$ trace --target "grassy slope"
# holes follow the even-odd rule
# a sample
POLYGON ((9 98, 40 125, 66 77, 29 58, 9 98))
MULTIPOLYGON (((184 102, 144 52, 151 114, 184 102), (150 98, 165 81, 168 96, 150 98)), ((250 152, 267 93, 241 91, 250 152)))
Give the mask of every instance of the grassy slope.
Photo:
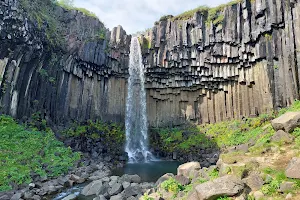
MULTIPOLYGON (((300 111, 300 101, 295 101, 291 107, 280 110, 278 113, 269 115, 262 115, 256 118, 250 118, 243 120, 237 120, 222 122, 214 124, 204 125, 192 128, 193 132, 183 140, 181 135, 185 132, 191 133, 190 129, 185 128, 167 129, 160 129, 156 130, 161 135, 163 148, 173 150, 185 144, 187 151, 196 147, 194 141, 197 141, 198 145, 216 144, 219 148, 229 148, 241 144, 245 144, 250 141, 255 144, 250 148, 248 153, 238 152, 222 153, 220 157, 222 158, 223 162, 233 166, 228 169, 228 174, 236 174, 242 177, 244 173, 249 173, 254 170, 261 175, 266 182, 261 189, 265 196, 263 199, 284 199, 289 192, 293 194, 293 199, 300 199, 300 180, 296 179, 290 179, 285 176, 284 171, 292 157, 300 157, 300 128, 297 128, 291 133, 296 139, 290 144, 282 142, 271 142, 271 137, 276 133, 270 124, 270 120, 287 112, 294 111, 300 111), (281 183, 286 181, 294 182, 293 189, 282 193, 278 191, 281 183), (259 167, 254 167, 253 160, 260 160, 259 167), (242 167, 234 167, 235 162, 236 164, 245 163, 246 165, 242 167), (206 138, 211 138, 212 141, 208 142, 206 138)), ((163 183, 160 188, 171 193, 175 200, 178 192, 185 192, 188 196, 188 192, 196 185, 208 181, 201 178, 196 183, 185 186, 180 185, 176 180, 171 179, 163 183)), ((211 180, 219 176, 217 171, 208 172, 211 180)), ((145 194, 144 199, 147 200, 152 199, 145 194)), ((248 199, 252 200, 255 198, 249 194, 248 199)), ((226 197, 221 197, 220 200, 231 199, 226 197)))
POLYGON ((43 132, 28 130, 23 126, 18 124, 10 117, 4 116, 0 116, 0 191, 11 190, 13 185, 29 184, 32 180, 30 174, 33 173, 40 175, 42 177, 56 177, 69 171, 73 167, 74 163, 80 159, 80 153, 73 153, 70 148, 64 147, 63 143, 59 142, 51 131, 43 132))

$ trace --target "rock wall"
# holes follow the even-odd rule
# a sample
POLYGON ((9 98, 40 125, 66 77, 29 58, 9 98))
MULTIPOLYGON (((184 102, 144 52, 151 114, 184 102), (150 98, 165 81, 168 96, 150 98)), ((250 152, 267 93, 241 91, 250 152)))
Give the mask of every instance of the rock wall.
POLYGON ((99 20, 85 15, 77 11, 68 11, 55 5, 51 13, 56 16, 57 23, 61 28, 60 37, 64 39, 60 46, 53 46, 47 32, 49 25, 45 21, 41 23, 38 18, 30 18, 30 13, 21 7, 21 0, 0 0, 0 81, 1 89, 0 94, 1 112, 25 120, 33 114, 39 112, 49 121, 58 124, 65 124, 72 121, 82 121, 90 119, 101 119, 105 121, 124 121, 126 93, 126 83, 128 75, 128 58, 130 38, 120 26, 109 32, 99 20))
MULTIPOLYGON (((147 105, 149 126, 179 125, 188 121, 195 123, 212 123, 228 119, 254 116, 290 105, 299 95, 300 31, 300 0, 246 0, 242 2, 228 6, 216 13, 225 18, 216 22, 207 20, 207 14, 198 11, 190 20, 162 20, 143 36, 143 55, 146 73, 147 105)), ((49 24, 29 17, 29 13, 19 5, 22 0, 0 0, 0 112, 25 120, 34 113, 39 112, 50 121, 56 124, 65 124, 72 121, 83 121, 89 119, 101 119, 105 121, 115 121, 124 122, 127 87, 130 36, 119 26, 110 31, 98 20, 77 11, 71 11, 55 6, 53 14, 62 28, 61 36, 64 45, 55 46, 46 30, 49 24)))
POLYGON ((246 0, 242 2, 228 6, 218 12, 225 18, 219 24, 212 21, 207 21, 207 15, 198 12, 189 20, 170 20, 161 21, 145 34, 143 39, 144 53, 144 63, 146 67, 147 81, 147 95, 149 119, 149 123, 154 126, 169 125, 177 125, 186 121, 201 123, 212 123, 224 120, 246 116, 254 116, 290 105, 294 100, 299 98, 300 37, 300 0, 246 0))

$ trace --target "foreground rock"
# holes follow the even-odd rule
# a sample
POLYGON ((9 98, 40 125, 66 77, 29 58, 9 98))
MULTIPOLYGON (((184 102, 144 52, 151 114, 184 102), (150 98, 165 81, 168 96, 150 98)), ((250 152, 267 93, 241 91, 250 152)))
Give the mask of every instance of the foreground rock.
POLYGON ((189 173, 194 170, 200 170, 201 168, 200 163, 198 162, 188 162, 190 163, 186 163, 179 166, 177 170, 177 175, 182 175, 188 178, 189 177, 189 173))
POLYGON ((155 186, 154 185, 153 183, 141 183, 141 178, 137 175, 128 175, 126 174, 121 177, 115 176, 105 177, 99 180, 94 181, 92 182, 83 189, 81 193, 84 196, 90 196, 94 195, 99 196, 95 199, 104 199, 102 198, 119 200, 128 199, 137 199, 141 196, 149 189, 155 186))
POLYGON ((286 169, 285 173, 288 178, 295 178, 300 179, 300 158, 293 158, 288 165, 288 167, 286 169))
MULTIPOLYGON (((209 200, 216 199, 219 197, 227 196, 230 197, 234 196, 242 192, 244 188, 244 184, 241 179, 240 179, 235 176, 231 175, 228 175, 223 177, 215 179, 215 180, 198 185, 195 189, 197 194, 198 200, 209 200)), ((189 200, 192 200, 192 198, 189 198, 189 200)))
POLYGON ((277 130, 283 130, 286 132, 292 132, 295 128, 300 126, 300 112, 289 112, 271 121, 271 123, 274 129, 277 130))

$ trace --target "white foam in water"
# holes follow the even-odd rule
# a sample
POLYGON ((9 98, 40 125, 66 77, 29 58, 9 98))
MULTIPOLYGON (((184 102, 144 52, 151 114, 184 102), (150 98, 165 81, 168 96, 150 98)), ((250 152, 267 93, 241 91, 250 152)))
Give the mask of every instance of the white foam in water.
POLYGON ((128 92, 126 106, 126 145, 125 150, 128 154, 129 158, 129 162, 138 162, 142 161, 146 162, 152 160, 154 160, 154 156, 150 152, 148 148, 148 129, 147 124, 146 101, 146 95, 144 85, 144 67, 142 63, 142 57, 140 45, 137 37, 133 37, 131 41, 130 51, 130 55, 129 72, 130 76, 128 82, 128 92))

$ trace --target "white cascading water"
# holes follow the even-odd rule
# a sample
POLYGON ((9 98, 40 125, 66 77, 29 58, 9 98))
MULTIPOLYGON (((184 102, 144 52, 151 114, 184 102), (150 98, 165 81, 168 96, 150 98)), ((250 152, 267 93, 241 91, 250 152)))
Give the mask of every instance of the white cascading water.
POLYGON ((128 82, 128 90, 126 106, 126 117, 125 121, 126 125, 126 145, 125 150, 128 154, 129 158, 129 162, 146 162, 154 159, 148 148, 148 129, 147 124, 146 101, 146 95, 144 85, 144 68, 142 62, 142 57, 140 45, 137 37, 133 37, 131 40, 130 53, 129 72, 130 76, 128 82))

